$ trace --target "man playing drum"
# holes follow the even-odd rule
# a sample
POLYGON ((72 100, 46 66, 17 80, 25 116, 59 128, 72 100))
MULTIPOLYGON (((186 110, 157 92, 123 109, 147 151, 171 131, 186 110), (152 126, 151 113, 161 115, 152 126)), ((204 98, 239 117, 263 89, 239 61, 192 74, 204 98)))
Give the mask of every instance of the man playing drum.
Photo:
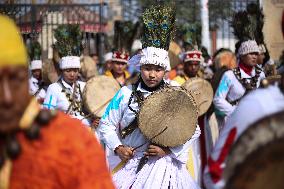
POLYGON ((199 188, 198 184, 195 182, 186 169, 186 162, 188 158, 188 150, 190 145, 197 140, 200 134, 200 130, 198 126, 195 129, 193 136, 183 144, 175 147, 164 147, 154 144, 143 135, 138 127, 132 124, 140 110, 140 106, 143 100, 154 92, 161 90, 167 85, 163 79, 165 72, 169 66, 168 48, 174 22, 174 11, 168 7, 157 6, 146 10, 143 16, 146 33, 150 30, 160 34, 158 38, 154 38, 150 39, 150 36, 144 37, 142 53, 133 57, 130 61, 135 61, 135 63, 141 65, 141 77, 138 82, 133 85, 122 87, 110 103, 100 122, 98 129, 98 133, 109 149, 113 151, 124 162, 129 161, 120 169, 116 170, 113 176, 113 180, 118 188, 126 189, 133 188, 137 189, 148 188, 199 188), (153 25, 157 25, 157 29, 153 29, 153 25), (141 147, 134 150, 137 146, 141 147), (160 32, 162 30, 166 31, 160 32))
MULTIPOLYGON (((202 51, 192 49, 184 53, 183 61, 184 63, 184 71, 185 75, 178 76, 174 78, 174 82, 175 81, 187 88, 188 84, 192 86, 192 89, 189 89, 194 91, 193 89, 198 90, 199 95, 196 95, 200 97, 205 96, 207 102, 211 103, 213 99, 209 97, 209 93, 204 93, 204 90, 212 88, 211 87, 208 82, 198 77, 198 73, 200 69, 200 64, 202 60, 202 51), (202 89, 201 85, 198 84, 198 82, 204 83, 206 87, 202 89)), ((188 164, 188 169, 191 174, 195 173, 194 176, 198 180, 203 175, 201 174, 206 163, 207 155, 206 149, 211 143, 211 138, 210 133, 211 131, 209 125, 207 124, 206 117, 202 115, 207 111, 208 107, 204 113, 203 111, 198 120, 201 131, 201 135, 199 139, 199 143, 192 146, 192 150, 190 152, 189 156, 193 156, 192 158, 194 159, 199 156, 201 158, 194 161, 201 161, 200 166, 196 167, 191 167, 190 165, 191 163, 189 159, 188 164), (201 169, 201 173, 196 171, 200 169, 201 169)))
POLYGON ((81 41, 73 44, 72 42, 73 40, 71 35, 75 33, 77 34, 76 39, 80 39, 81 32, 79 26, 75 25, 60 25, 55 31, 55 36, 57 37, 57 41, 55 44, 57 50, 58 48, 59 55, 61 58, 59 64, 62 74, 58 81, 52 84, 48 87, 46 96, 44 102, 43 106, 48 109, 55 109, 60 110, 82 121, 84 124, 89 126, 91 123, 90 119, 85 118, 86 114, 83 108, 82 95, 85 86, 85 82, 79 81, 78 74, 79 76, 80 62, 80 55, 82 50, 81 41), (66 32, 68 35, 68 37, 63 36, 62 32, 66 32))

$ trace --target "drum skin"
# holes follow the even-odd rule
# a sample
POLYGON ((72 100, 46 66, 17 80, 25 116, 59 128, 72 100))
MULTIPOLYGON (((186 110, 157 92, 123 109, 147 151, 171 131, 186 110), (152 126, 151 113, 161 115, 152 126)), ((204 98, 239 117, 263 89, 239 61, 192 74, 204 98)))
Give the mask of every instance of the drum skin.
POLYGON ((213 100, 213 96, 214 96, 212 87, 210 83, 202 78, 197 77, 195 78, 191 78, 184 83, 183 86, 186 90, 191 91, 192 96, 193 94, 194 99, 197 104, 199 116, 200 116, 207 112, 213 100))
POLYGON ((56 64, 53 60, 49 59, 48 59, 43 61, 42 74, 43 81, 48 85, 58 81, 60 75, 59 66, 57 62, 56 64))
POLYGON ((84 106, 87 110, 90 113, 94 115, 92 116, 98 117, 102 117, 104 113, 106 108, 111 100, 115 95, 116 93, 120 88, 118 82, 114 79, 110 77, 106 76, 97 76, 99 77, 94 77, 88 80, 84 89, 83 94, 83 98, 84 106))
POLYGON ((81 67, 80 71, 85 80, 87 81, 93 77, 98 76, 97 66, 93 59, 89 56, 83 56, 80 61, 81 61, 81 67))
POLYGON ((195 131, 197 122, 198 114, 196 105, 194 100, 191 94, 186 90, 180 87, 167 87, 152 94, 145 99, 142 104, 141 109, 138 116, 138 126, 143 134, 147 138, 156 144, 167 147, 174 147, 183 144, 192 137, 195 131))

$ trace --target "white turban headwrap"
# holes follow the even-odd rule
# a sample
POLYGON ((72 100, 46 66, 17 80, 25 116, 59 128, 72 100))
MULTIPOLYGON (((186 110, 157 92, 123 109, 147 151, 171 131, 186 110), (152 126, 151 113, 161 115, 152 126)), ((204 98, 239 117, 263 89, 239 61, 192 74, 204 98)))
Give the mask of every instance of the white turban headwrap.
POLYGON ((168 55, 168 51, 165 50, 160 48, 152 47, 148 47, 143 49, 141 54, 134 55, 128 62, 131 65, 140 66, 148 64, 151 64, 163 67, 166 71, 170 71, 171 70, 169 57, 168 55))
POLYGON ((42 69, 42 61, 40 60, 33 60, 32 62, 31 60, 30 66, 30 70, 33 70, 42 69))
POLYGON ((65 69, 74 68, 78 68, 82 67, 80 65, 80 57, 76 56, 65 56, 67 57, 63 57, 61 58, 59 63, 60 69, 64 70, 65 69))

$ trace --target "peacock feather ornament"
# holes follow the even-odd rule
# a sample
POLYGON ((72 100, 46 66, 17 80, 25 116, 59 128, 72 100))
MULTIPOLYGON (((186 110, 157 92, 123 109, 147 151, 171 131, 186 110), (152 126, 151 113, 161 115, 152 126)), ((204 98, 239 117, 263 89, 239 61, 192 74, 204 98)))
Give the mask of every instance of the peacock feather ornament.
POLYGON ((168 50, 170 42, 173 37, 174 32, 175 14, 175 10, 172 8, 167 6, 159 5, 155 5, 157 6, 153 6, 148 9, 146 9, 142 16, 142 18, 144 25, 144 33, 142 39, 142 46, 143 48, 150 47, 154 47, 163 49, 168 50))
POLYGON ((42 49, 40 43, 37 41, 33 41, 32 43, 31 41, 30 47, 29 45, 28 51, 30 58, 30 60, 41 60, 41 55, 42 49))
POLYGON ((139 29, 139 24, 138 22, 134 24, 130 21, 115 21, 114 28, 114 48, 117 50, 121 52, 130 52, 131 50, 132 45, 135 38, 139 29))
POLYGON ((83 38, 81 30, 79 25, 71 24, 67 24, 69 25, 62 25, 58 26, 58 28, 54 30, 54 36, 56 40, 54 47, 58 52, 60 57, 73 56, 79 56, 82 54, 83 48, 82 40, 83 38))
POLYGON ((201 25, 197 23, 191 23, 193 24, 185 23, 181 28, 182 34, 182 38, 185 44, 184 44, 186 51, 196 49, 198 49, 199 44, 200 46, 201 36, 201 25))
POLYGON ((233 17, 232 26, 234 29, 234 34, 238 39, 239 41, 254 40, 259 44, 264 44, 264 38, 262 30, 264 23, 264 16, 260 8, 256 4, 252 3, 248 5, 247 10, 237 12, 233 17))

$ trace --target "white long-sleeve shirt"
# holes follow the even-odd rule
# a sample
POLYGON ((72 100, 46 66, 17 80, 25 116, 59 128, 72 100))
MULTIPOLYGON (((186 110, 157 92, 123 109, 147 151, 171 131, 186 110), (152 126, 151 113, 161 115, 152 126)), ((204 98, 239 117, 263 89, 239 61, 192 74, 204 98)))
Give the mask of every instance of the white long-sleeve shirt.
MULTIPOLYGON (((112 151, 120 145, 125 145, 135 147, 140 145, 146 143, 145 145, 140 148, 136 150, 142 152, 146 150, 148 145, 150 142, 144 137, 139 128, 135 129, 133 132, 123 139, 120 137, 119 130, 126 127, 133 121, 135 117, 135 113, 131 111, 128 107, 128 102, 132 92, 132 85, 128 86, 125 86, 120 89, 114 97, 107 108, 106 111, 101 120, 98 128, 98 132, 101 140, 103 140, 109 149, 112 151)), ((200 128, 197 126, 195 133, 190 140, 183 145, 178 146, 170 149, 172 153, 171 156, 177 159, 182 163, 186 163, 188 156, 188 149, 192 142, 196 140, 200 134, 200 128)), ((142 92, 143 96, 146 97, 152 93, 142 88, 139 83, 137 90, 142 92)), ((134 110, 139 110, 138 103, 133 99, 130 105, 134 110)))
POLYGON ((225 183, 222 179, 222 174, 225 166, 226 158, 228 153, 224 153, 227 149, 228 151, 240 135, 252 124, 256 122, 262 118, 284 110, 284 96, 279 87, 274 85, 269 87, 265 89, 258 89, 249 94, 241 100, 239 105, 228 119, 225 126, 221 132, 217 141, 209 158, 208 164, 205 169, 204 176, 204 182, 207 188, 208 189, 218 189, 223 188, 225 183))
POLYGON ((29 93, 34 96, 34 94, 36 98, 39 99, 44 99, 46 95, 46 90, 43 88, 39 89, 39 82, 36 78, 35 79, 32 75, 29 80, 29 93))
MULTIPOLYGON (((214 96, 213 102, 215 107, 215 111, 217 118, 222 118, 225 120, 233 112, 237 105, 233 105, 229 102, 233 102, 242 98, 246 91, 245 87, 241 84, 234 74, 232 70, 227 70, 223 75, 218 87, 214 96)), ((249 79, 255 76, 255 68, 253 68, 251 76, 246 73, 240 68, 241 78, 249 79)), ((265 78, 265 76, 263 72, 261 72, 257 83, 257 88, 259 87, 261 80, 265 78)))
MULTIPOLYGON (((46 96, 44 102, 43 107, 49 109, 56 109, 62 111, 66 113, 70 104, 70 103, 67 98, 65 93, 61 90, 64 88, 69 91, 70 94, 73 94, 73 88, 75 87, 68 84, 62 79, 62 85, 58 82, 52 84, 48 87, 46 96)), ((69 113, 69 115, 82 121, 82 122, 87 125, 91 125, 90 124, 89 120, 85 119, 84 117, 79 111, 71 109, 69 113)), ((86 83, 81 81, 77 81, 78 86, 79 84, 80 90, 77 88, 75 95, 75 97, 76 101, 80 101, 82 104, 82 97, 79 91, 83 92, 86 83)))

